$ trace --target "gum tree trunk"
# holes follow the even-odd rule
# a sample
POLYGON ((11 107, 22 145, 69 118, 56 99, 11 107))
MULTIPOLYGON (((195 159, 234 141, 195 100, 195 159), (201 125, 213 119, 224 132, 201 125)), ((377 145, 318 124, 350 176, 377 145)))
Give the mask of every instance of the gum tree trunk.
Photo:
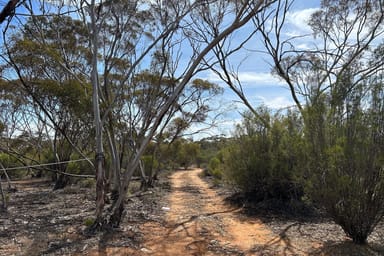
POLYGON ((95 162, 96 182, 96 207, 95 216, 96 218, 94 224, 91 228, 94 230, 102 227, 104 223, 103 214, 102 216, 105 203, 105 197, 104 193, 105 185, 105 181, 104 158, 105 160, 103 145, 102 123, 101 118, 99 100, 99 84, 98 73, 97 69, 98 63, 97 57, 98 53, 98 34, 99 30, 96 23, 95 4, 95 0, 92 0, 90 6, 89 11, 91 21, 89 25, 89 30, 91 35, 92 61, 92 67, 91 80, 93 91, 92 101, 93 105, 94 121, 96 137, 95 162))

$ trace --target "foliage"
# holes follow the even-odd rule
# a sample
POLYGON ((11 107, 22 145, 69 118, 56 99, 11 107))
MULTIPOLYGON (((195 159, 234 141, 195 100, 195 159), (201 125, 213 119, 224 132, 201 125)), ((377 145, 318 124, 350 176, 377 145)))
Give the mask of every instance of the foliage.
POLYGON ((290 111, 287 116, 276 114, 272 116, 269 110, 264 107, 258 108, 258 115, 263 116, 264 120, 270 120, 270 127, 264 127, 262 123, 251 114, 245 115, 243 123, 237 127, 237 134, 236 138, 226 150, 224 158, 224 164, 225 168, 224 173, 228 181, 233 183, 245 193, 249 193, 255 196, 253 200, 257 201, 269 198, 274 198, 284 200, 288 200, 292 198, 300 198, 302 195, 302 189, 297 177, 300 169, 300 155, 303 154, 301 145, 303 141, 300 135, 302 126, 299 119, 294 119, 298 116, 290 111))
MULTIPOLYGON (((15 156, 8 154, 4 153, 0 153, 0 162, 2 165, 0 166, 1 168, 0 170, 2 170, 3 166, 6 170, 8 168, 17 167, 21 165, 21 164, 15 156)), ((23 177, 27 174, 27 170, 25 169, 16 169, 18 170, 14 170, 7 172, 11 179, 18 179, 23 177)))
POLYGON ((222 168, 222 164, 220 160, 216 157, 213 157, 209 162, 207 170, 208 174, 209 175, 213 176, 215 179, 216 180, 221 180, 223 176, 222 168))
POLYGON ((88 227, 94 224, 95 220, 94 218, 89 218, 91 217, 87 218, 84 220, 84 225, 88 227))
POLYGON ((94 174, 94 171, 89 165, 86 161, 77 161, 75 162, 69 162, 66 168, 66 172, 72 174, 81 174, 86 175, 86 174, 90 175, 94 174))
MULTIPOLYGON (((312 114, 307 116, 307 137, 312 141, 310 155, 310 183, 308 189, 313 200, 324 206, 328 213, 356 243, 365 243, 367 238, 384 214, 384 164, 383 160, 384 150, 384 124, 383 120, 384 108, 383 88, 382 84, 361 84, 352 88, 346 96, 336 101, 331 96, 329 104, 319 102, 313 106, 308 107, 308 111, 312 114), (313 129, 313 125, 317 125, 318 129, 313 129)), ((338 84, 338 90, 349 84, 338 84)))
POLYGON ((334 55, 329 59, 335 61, 331 66, 326 61, 327 57, 332 55, 328 51, 329 45, 324 45, 325 51, 316 57, 318 65, 310 67, 323 76, 322 80, 311 76, 315 89, 310 92, 307 108, 304 113, 306 124, 306 137, 310 142, 309 171, 310 181, 308 190, 313 200, 323 206, 336 223, 340 225, 348 236, 357 244, 366 243, 369 235, 384 215, 384 165, 382 160, 384 152, 383 146, 384 139, 383 104, 384 100, 382 72, 382 45, 373 47, 372 43, 378 32, 382 30, 383 16, 382 5, 375 1, 359 2, 352 3, 345 1, 323 1, 321 10, 313 14, 310 24, 316 34, 326 40, 333 41, 337 49, 344 49, 340 51, 333 51, 334 55), (328 19, 332 17, 333 22, 322 22, 328 19), (345 26, 346 30, 340 30, 339 26, 345 26), (337 38, 343 38, 343 40, 333 40, 337 38), (326 73, 321 67, 326 67, 326 73))
MULTIPOLYGON (((37 15, 29 18, 20 31, 12 35, 9 50, 12 65, 17 66, 19 80, 2 82, 2 89, 1 102, 5 109, 4 114, 8 116, 6 127, 9 128, 6 135, 13 143, 15 134, 20 133, 24 134, 23 138, 26 145, 31 145, 32 148, 25 151, 15 150, 15 144, 2 145, 11 154, 16 155, 20 160, 20 165, 31 163, 35 164, 67 161, 71 159, 73 153, 78 153, 83 159, 88 145, 89 138, 93 135, 90 129, 92 123, 90 89, 90 85, 83 79, 83 75, 86 71, 87 59, 82 57, 87 55, 88 50, 85 39, 87 35, 87 31, 80 21, 67 17, 37 15), (76 71, 67 73, 69 67, 76 67, 76 71)), ((55 171, 66 172, 67 164, 57 164, 49 167, 55 171)), ((80 173, 83 168, 73 168, 69 171, 80 173)), ((9 65, 1 67, 9 69, 9 65)), ((40 170, 38 176, 42 175, 40 170)))
POLYGON ((156 158, 152 155, 144 155, 142 158, 142 163, 144 167, 144 172, 149 178, 152 174, 154 169, 156 169, 159 167, 159 163, 156 158))
POLYGON ((177 154, 177 161, 179 165, 185 168, 188 168, 192 163, 196 162, 197 157, 200 149, 198 144, 193 142, 186 142, 181 144, 179 150, 177 154))
POLYGON ((200 167, 204 168, 208 167, 209 163, 210 162, 212 158, 218 158, 222 163, 223 159, 223 155, 221 150, 225 147, 227 142, 231 140, 230 138, 226 138, 221 136, 212 136, 214 137, 210 137, 204 138, 197 142, 200 146, 200 153, 198 157, 198 162, 199 160, 200 167))
POLYGON ((200 146, 198 143, 181 138, 180 138, 170 142, 165 142, 161 145, 159 155, 161 156, 161 160, 165 166, 166 167, 173 169, 181 167, 186 168, 190 167, 192 164, 196 164, 200 153, 200 146))
POLYGON ((85 188, 94 188, 95 186, 95 179, 88 178, 86 179, 81 179, 78 183, 80 187, 85 188))

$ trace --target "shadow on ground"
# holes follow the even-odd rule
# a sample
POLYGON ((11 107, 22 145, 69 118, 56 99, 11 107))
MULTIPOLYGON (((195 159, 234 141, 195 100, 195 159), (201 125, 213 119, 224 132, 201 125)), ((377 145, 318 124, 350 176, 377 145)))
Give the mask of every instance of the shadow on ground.
POLYGON ((376 243, 371 243, 364 245, 358 245, 349 240, 338 242, 331 241, 322 243, 318 248, 306 250, 301 247, 300 248, 294 245, 292 241, 294 237, 292 237, 288 234, 291 229, 295 228, 294 234, 301 233, 297 231, 305 227, 306 224, 296 222, 287 226, 286 228, 272 239, 266 243, 261 245, 257 245, 248 252, 254 255, 266 255, 264 256, 275 255, 278 251, 278 255, 286 256, 291 255, 325 256, 379 256, 384 255, 384 245, 376 243))
POLYGON ((325 256, 343 255, 354 256, 377 256, 384 255, 384 245, 375 244, 375 243, 364 245, 358 245, 354 244, 350 241, 341 242, 337 243, 329 242, 324 243, 324 245, 317 249, 309 253, 310 256, 320 256, 318 255, 325 256))

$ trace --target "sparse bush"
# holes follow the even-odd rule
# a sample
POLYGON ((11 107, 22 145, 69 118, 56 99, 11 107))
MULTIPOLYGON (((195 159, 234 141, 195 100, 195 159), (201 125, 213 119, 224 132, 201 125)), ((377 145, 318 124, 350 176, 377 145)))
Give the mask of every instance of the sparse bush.
POLYGON ((66 168, 66 172, 73 174, 81 174, 85 175, 89 174, 90 175, 94 173, 88 162, 84 161, 79 161, 81 162, 69 162, 66 168))
POLYGON ((85 188, 94 188, 96 184, 96 180, 93 178, 87 178, 85 179, 81 179, 79 182, 80 187, 85 188))
POLYGON ((300 144, 303 139, 299 136, 302 125, 299 119, 292 119, 297 116, 290 112, 288 116, 275 115, 271 117, 268 109, 264 108, 259 108, 259 115, 269 123, 268 127, 250 115, 246 116, 243 124, 237 127, 237 138, 227 149, 224 155, 225 176, 229 182, 231 182, 245 193, 253 196, 252 200, 258 201, 270 198, 274 198, 282 200, 288 200, 292 198, 300 199, 303 194, 302 185, 296 180, 300 159, 300 144))
POLYGON ((88 227, 92 226, 94 223, 95 219, 91 217, 87 218, 84 220, 84 225, 88 227))
MULTIPOLYGON (((14 156, 4 153, 0 153, 0 161, 4 167, 5 169, 15 167, 21 166, 22 165, 14 156)), ((9 172, 8 173, 11 179, 19 179, 23 178, 28 174, 28 170, 24 168, 20 168, 22 169, 13 170, 9 172)))
MULTIPOLYGON (((144 155, 142 158, 141 157, 144 168, 144 171, 146 176, 151 176, 154 169, 158 168, 159 167, 159 163, 156 158, 155 158, 151 155, 144 155)), ((137 173, 137 175, 138 175, 140 176, 141 175, 137 173)))
MULTIPOLYGON (((367 93, 365 88, 359 86, 349 89, 349 95, 338 101, 333 100, 337 95, 327 104, 327 99, 325 98, 308 108, 307 118, 306 135, 311 144, 310 157, 308 192, 314 201, 324 207, 326 211, 354 242, 360 244, 366 243, 368 236, 384 215, 384 121, 383 117, 384 109, 383 99, 384 93, 382 85, 377 85, 371 93, 367 93)), ((348 85, 345 81, 340 87, 348 85)))
POLYGON ((222 179, 223 175, 222 171, 219 169, 215 169, 211 171, 212 175, 215 179, 219 181, 220 180, 222 179))
POLYGON ((208 171, 210 175, 214 177, 218 181, 222 179, 223 175, 223 174, 220 168, 221 168, 221 164, 220 160, 216 157, 215 157, 210 160, 207 171, 208 171))

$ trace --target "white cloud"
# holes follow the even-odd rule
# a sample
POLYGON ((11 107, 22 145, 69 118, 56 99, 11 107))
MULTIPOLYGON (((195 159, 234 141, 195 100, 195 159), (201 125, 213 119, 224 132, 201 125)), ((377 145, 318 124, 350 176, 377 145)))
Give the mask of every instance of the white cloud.
POLYGON ((288 24, 293 26, 296 30, 304 33, 305 34, 311 33, 312 32, 311 28, 308 24, 312 14, 320 9, 318 8, 306 8, 308 9, 296 10, 298 11, 288 12, 287 15, 287 20, 288 24))
POLYGON ((294 104, 292 100, 286 97, 280 96, 268 99, 264 97, 260 96, 258 98, 267 106, 270 108, 275 109, 280 109, 288 107, 295 105, 294 104))
POLYGON ((288 12, 287 15, 287 24, 291 25, 294 29, 286 33, 289 35, 294 36, 299 36, 307 34, 310 34, 312 31, 308 23, 312 14, 320 9, 318 8, 306 8, 308 9, 296 10, 298 11, 288 12))
POLYGON ((312 48, 308 45, 310 44, 304 43, 300 44, 297 44, 296 47, 297 49, 302 50, 309 50, 312 48))
MULTIPOLYGON (((237 76, 239 77, 240 82, 248 86, 267 86, 265 85, 278 86, 285 85, 285 84, 282 80, 268 72, 246 72, 242 71, 244 72, 238 72, 237 76)), ((212 82, 222 82, 222 81, 218 75, 213 72, 209 72, 206 78, 207 79, 212 82)))
POLYGON ((239 75, 240 81, 247 83, 269 84, 273 84, 275 85, 282 84, 282 81, 279 79, 273 76, 268 72, 263 72, 259 73, 253 72, 239 72, 239 75))
POLYGON ((73 6, 77 5, 76 1, 70 0, 46 0, 46 2, 53 4, 51 5, 64 6, 73 6))

